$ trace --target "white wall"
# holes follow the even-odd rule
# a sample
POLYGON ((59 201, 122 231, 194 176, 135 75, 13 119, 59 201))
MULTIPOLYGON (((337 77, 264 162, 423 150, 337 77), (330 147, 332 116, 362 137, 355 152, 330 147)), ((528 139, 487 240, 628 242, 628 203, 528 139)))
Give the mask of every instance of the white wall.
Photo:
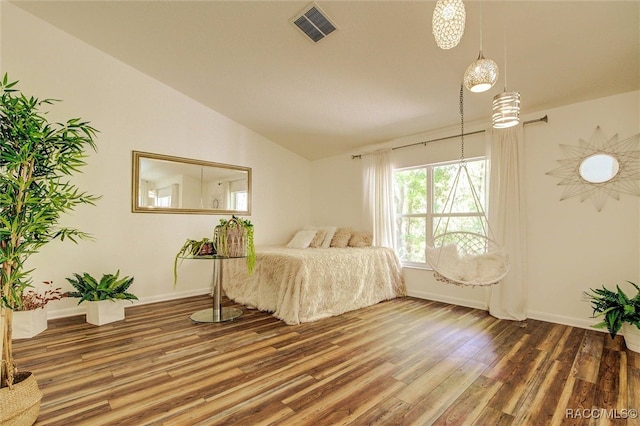
MULTIPOLYGON (((526 186, 527 199, 529 317, 586 327, 591 324, 589 304, 580 300, 581 292, 591 287, 610 286, 629 280, 639 282, 639 200, 635 197, 623 194, 619 202, 610 198, 601 212, 597 212, 589 200, 582 203, 577 199, 559 201, 562 189, 557 186, 558 180, 545 174, 558 166, 557 160, 565 158, 558 144, 577 145, 579 139, 589 140, 598 124, 609 138, 617 132, 621 139, 640 133, 639 91, 530 114, 523 120, 532 120, 548 114, 550 122, 525 126, 526 186)), ((361 191, 361 162, 345 155, 313 162, 312 170, 312 221, 357 227, 362 215, 361 191)), ((482 288, 457 287, 435 281, 428 270, 403 268, 409 295, 482 308, 486 307, 487 290, 482 288)), ((460 139, 443 141, 394 151, 394 166, 399 167, 457 159, 460 155, 460 139)), ((391 141, 382 145, 399 146, 459 133, 459 129, 451 128, 391 141)), ((466 157, 482 154, 484 147, 482 135, 465 138, 466 157)), ((471 131, 481 128, 480 123, 472 123, 465 128, 471 131)), ((363 148, 363 152, 380 146, 363 148)))
POLYGON ((598 124, 609 139, 618 133, 619 141, 640 133, 639 91, 549 110, 549 124, 533 126, 525 132, 527 177, 526 181, 528 212, 529 310, 531 316, 566 323, 578 321, 578 325, 588 326, 593 323, 588 303, 580 301, 581 291, 605 285, 610 286, 629 280, 638 283, 639 255, 638 225, 639 211, 638 198, 622 194, 619 201, 609 198, 601 212, 597 211, 589 199, 581 203, 577 197, 559 202, 563 190, 557 186, 558 179, 544 174, 560 165, 557 160, 567 158, 559 148, 560 144, 577 146, 580 138, 588 142, 598 124))
MULTIPOLYGON (((3 70, 13 80, 21 80, 18 87, 27 95, 64 100, 51 109, 50 116, 57 120, 79 117, 90 121, 100 132, 97 139, 98 152, 90 156, 84 172, 73 179, 82 189, 102 196, 96 207, 83 206, 64 218, 64 222, 94 235, 96 242, 52 242, 30 259, 29 266, 36 268, 32 276, 35 285, 44 280, 53 280, 55 285, 70 289, 65 279, 74 272, 88 272, 97 276, 120 269, 122 274, 136 277, 131 291, 147 302, 206 292, 209 288, 211 267, 209 262, 187 261, 182 264, 178 286, 173 288, 173 258, 185 239, 210 236, 221 216, 131 213, 131 151, 139 150, 251 167, 253 172, 252 215, 248 218, 255 224, 255 236, 257 244, 277 244, 285 242, 296 229, 309 221, 310 162, 151 78, 64 33, 6 2, 2 2, 1 50, 3 70)), ((82 305, 78 308, 74 299, 50 303, 48 316, 53 317, 82 312, 82 305)))

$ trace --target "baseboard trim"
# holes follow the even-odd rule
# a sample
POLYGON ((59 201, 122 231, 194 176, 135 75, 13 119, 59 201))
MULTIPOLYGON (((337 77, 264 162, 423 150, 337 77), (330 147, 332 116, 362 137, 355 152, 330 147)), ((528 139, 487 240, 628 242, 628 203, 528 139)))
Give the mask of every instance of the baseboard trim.
POLYGON ((603 330, 592 328, 591 326, 598 321, 592 319, 578 318, 558 315, 537 311, 528 311, 527 314, 529 318, 543 321, 548 322, 571 326, 579 328, 587 329, 597 331, 607 331, 603 330))
MULTIPOLYGON (((527 318, 570 326, 602 332, 606 332, 606 330, 596 329, 590 326, 595 323, 594 319, 572 317, 557 315, 539 311, 527 311, 527 318)), ((427 292, 411 290, 407 292, 409 296, 467 307, 488 311, 488 306, 484 303, 474 300, 451 297, 427 292)))
POLYGON ((484 303, 476 300, 466 299, 459 298, 447 296, 440 294, 431 293, 422 291, 408 290, 407 295, 413 297, 447 303, 466 307, 484 310, 488 310, 488 306, 484 303))
MULTIPOLYGON (((196 289, 192 290, 147 297, 143 297, 138 300, 134 300, 131 304, 125 306, 125 312, 128 307, 133 306, 180 299, 195 296, 211 293, 211 287, 206 287, 204 288, 196 289)), ((51 311, 53 310, 47 309, 47 319, 53 319, 62 318, 86 314, 86 308, 81 304, 75 307, 51 311)))
MULTIPOLYGON (((602 332, 606 332, 606 330, 594 329, 591 325, 595 323, 593 319, 576 318, 551 314, 545 312, 535 311, 527 311, 528 318, 602 332)), ((475 300, 452 297, 439 294, 421 291, 409 290, 407 294, 412 297, 457 305, 477 309, 488 311, 488 307, 485 303, 475 300)), ((211 287, 197 289, 148 297, 144 297, 130 305, 131 306, 174 300, 211 293, 211 287)), ((49 308, 47 318, 54 319, 86 314, 86 309, 81 304, 76 307, 52 311, 49 308)))

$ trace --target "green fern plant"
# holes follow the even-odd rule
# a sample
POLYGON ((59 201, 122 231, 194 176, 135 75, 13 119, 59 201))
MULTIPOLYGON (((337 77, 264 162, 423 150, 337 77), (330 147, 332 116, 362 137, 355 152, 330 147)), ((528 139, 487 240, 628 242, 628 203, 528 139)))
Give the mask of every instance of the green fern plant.
POLYGON ((174 258, 173 272, 174 276, 174 287, 177 283, 178 276, 177 272, 182 259, 186 257, 202 257, 215 255, 215 251, 213 241, 208 238, 204 238, 200 240, 187 239, 174 258))
POLYGON ((602 289, 590 289, 590 292, 584 292, 590 299, 593 311, 593 318, 602 318, 601 322, 592 326, 599 329, 607 329, 612 339, 616 336, 625 322, 634 325, 640 329, 640 287, 631 281, 626 281, 630 284, 638 291, 634 297, 630 297, 617 285, 617 291, 613 291, 603 286, 602 289))
POLYGON ((114 274, 104 274, 99 281, 88 273, 79 274, 75 273, 73 274, 75 278, 65 278, 77 291, 64 293, 66 297, 80 298, 79 304, 85 301, 120 300, 138 300, 137 296, 127 291, 133 282, 134 278, 130 277, 119 278, 119 270, 114 274))

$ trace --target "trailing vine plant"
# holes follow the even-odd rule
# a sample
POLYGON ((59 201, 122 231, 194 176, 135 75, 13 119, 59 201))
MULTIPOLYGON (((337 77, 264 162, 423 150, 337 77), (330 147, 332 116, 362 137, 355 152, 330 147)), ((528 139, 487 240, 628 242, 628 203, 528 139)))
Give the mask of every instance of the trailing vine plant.
POLYGON ((174 258, 173 270, 174 280, 174 287, 177 283, 178 277, 178 268, 184 258, 192 256, 195 257, 211 256, 215 254, 214 245, 213 241, 208 238, 204 238, 200 240, 187 239, 174 258))
POLYGON ((256 257, 254 242, 254 227, 250 220, 232 215, 232 219, 221 219, 219 223, 214 230, 214 236, 215 248, 218 255, 229 257, 245 257, 249 274, 253 273, 255 267, 256 257))

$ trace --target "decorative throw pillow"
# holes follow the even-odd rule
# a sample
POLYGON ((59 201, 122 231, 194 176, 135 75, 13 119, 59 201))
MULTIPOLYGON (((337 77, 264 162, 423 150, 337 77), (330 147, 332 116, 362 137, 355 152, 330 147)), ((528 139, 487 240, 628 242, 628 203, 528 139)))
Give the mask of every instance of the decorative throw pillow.
POLYGON ((315 230, 301 230, 296 233, 292 239, 287 245, 287 247, 292 248, 298 248, 303 249, 308 247, 315 236, 317 231, 315 230))
POLYGON ((322 243, 322 248, 328 248, 331 246, 331 242, 335 233, 337 229, 337 227, 333 226, 329 226, 320 228, 326 231, 325 237, 322 243))
POLYGON ((351 236, 347 246, 354 247, 368 247, 372 245, 372 240, 373 238, 371 232, 354 232, 351 236))
POLYGON ((309 247, 314 248, 322 247, 321 246, 325 238, 326 233, 327 232, 321 229, 317 230, 314 237, 309 245, 309 247))
POLYGON ((330 244, 330 247, 335 247, 340 248, 347 247, 352 233, 351 229, 347 228, 338 228, 335 233, 330 244))
POLYGON ((337 226, 318 226, 308 225, 301 228, 304 230, 321 230, 325 231, 325 235, 324 239, 319 247, 326 248, 330 247, 333 236, 337 230, 337 226))

